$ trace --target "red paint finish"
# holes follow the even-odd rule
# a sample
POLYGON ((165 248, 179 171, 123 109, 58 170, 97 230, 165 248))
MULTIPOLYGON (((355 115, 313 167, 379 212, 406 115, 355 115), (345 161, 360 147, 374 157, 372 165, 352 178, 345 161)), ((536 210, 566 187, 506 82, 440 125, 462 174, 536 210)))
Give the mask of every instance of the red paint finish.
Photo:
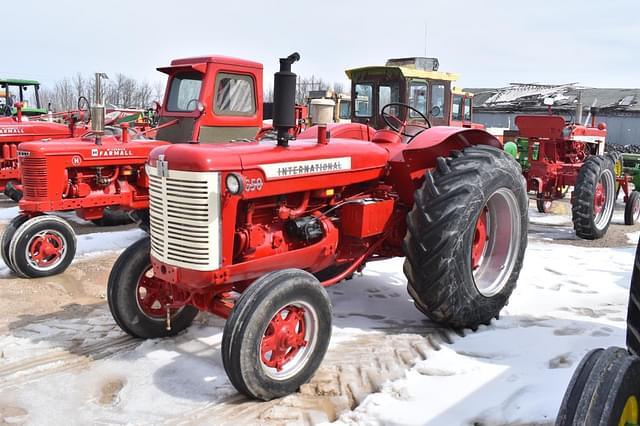
POLYGON ((487 225, 487 208, 485 207, 479 217, 477 221, 474 236, 471 254, 472 257, 471 260, 472 269, 474 270, 478 268, 483 255, 485 251, 488 238, 487 225))
POLYGON ((307 345, 305 338, 306 329, 303 308, 292 306, 287 306, 276 313, 269 323, 260 343, 260 350, 262 362, 268 367, 274 368, 278 371, 281 371, 283 366, 295 357, 301 348, 307 345))

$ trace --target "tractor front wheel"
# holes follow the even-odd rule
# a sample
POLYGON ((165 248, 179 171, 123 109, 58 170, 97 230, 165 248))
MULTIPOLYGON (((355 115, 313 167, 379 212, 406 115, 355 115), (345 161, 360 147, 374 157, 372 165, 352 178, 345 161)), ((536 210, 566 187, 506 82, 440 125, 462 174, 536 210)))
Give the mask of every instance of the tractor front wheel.
POLYGON ((91 220, 95 225, 100 226, 117 226, 129 224, 134 222, 129 212, 129 211, 119 209, 111 207, 106 207, 103 212, 103 216, 99 219, 95 219, 91 220))
POLYGON ((536 201, 537 209, 539 213, 549 213, 551 210, 552 205, 552 201, 550 200, 546 200, 542 198, 538 198, 536 201))
POLYGON ((572 198, 572 218, 576 235, 581 238, 590 240, 602 238, 608 229, 613 213, 615 201, 615 180, 613 164, 608 156, 592 156, 587 159, 580 168, 572 198))
POLYGON ((640 193, 636 191, 632 191, 627 200, 625 207, 624 215, 625 225, 633 225, 637 223, 640 216, 640 193))
POLYGON ((404 271, 408 281, 408 290, 415 302, 416 307, 436 322, 455 327, 474 327, 490 322, 506 304, 515 286, 521 268, 527 242, 528 204, 525 182, 518 163, 501 150, 487 146, 476 146, 452 153, 452 158, 438 158, 436 169, 427 172, 422 187, 415 192, 414 206, 407 216, 407 232, 403 245, 406 256, 404 271))
POLYGON ((10 241, 8 251, 9 263, 17 274, 23 277, 35 278, 49 276, 61 273, 70 265, 75 255, 76 247, 76 239, 74 231, 64 219, 55 216, 45 215, 28 218, 16 229, 10 241))
POLYGON ((269 273, 256 280, 240 297, 225 324, 222 343, 222 359, 225 370, 231 382, 238 391, 252 398, 267 400, 287 395, 295 391, 310 379, 319 366, 327 350, 331 334, 331 305, 327 293, 314 276, 302 270, 287 269, 269 273))
POLYGON ((626 349, 612 347, 605 350, 599 349, 589 352, 575 371, 560 408, 555 426, 594 425, 638 425, 639 418, 640 382, 640 357, 629 355, 626 349))
POLYGON ((177 307, 170 306, 182 295, 179 289, 173 287, 168 283, 155 277, 150 259, 150 238, 147 236, 128 247, 117 259, 110 273, 107 286, 107 297, 110 310, 115 321, 122 330, 135 337, 142 338, 155 338, 171 336, 176 334, 190 326, 198 311, 195 307, 188 305, 177 307))
POLYGON ((12 219, 4 230, 0 243, 2 259, 9 269, 15 273, 16 271, 15 267, 12 263, 10 259, 9 250, 11 242, 15 233, 20 226, 30 218, 30 216, 24 214, 20 214, 12 219))

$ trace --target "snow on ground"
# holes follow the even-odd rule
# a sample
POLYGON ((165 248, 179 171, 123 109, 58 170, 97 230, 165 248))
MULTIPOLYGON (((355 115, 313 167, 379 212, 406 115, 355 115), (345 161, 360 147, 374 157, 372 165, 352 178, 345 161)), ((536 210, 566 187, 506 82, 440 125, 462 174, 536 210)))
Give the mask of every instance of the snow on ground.
POLYGON ((634 248, 581 248, 532 242, 528 248, 520 280, 508 306, 503 310, 500 319, 433 353, 406 373, 405 378, 386 384, 382 392, 371 395, 354 411, 341 416, 339 424, 422 424, 437 425, 480 424, 485 425, 553 423, 569 379, 583 355, 594 347, 624 346, 626 307, 634 252, 634 248))
MULTIPOLYGON (((627 294, 634 248, 583 248, 534 242, 529 245, 518 286, 499 320, 429 354, 427 360, 418 362, 402 379, 387 383, 381 392, 368 396, 360 406, 340 417, 338 424, 412 424, 449 425, 478 423, 485 425, 514 423, 553 422, 569 378, 580 359, 591 347, 623 345, 627 294)), ((223 321, 205 316, 185 333, 173 339, 146 341, 116 355, 91 362, 81 369, 54 373, 36 381, 14 385, 10 392, 0 394, 0 403, 23 407, 31 424, 86 423, 114 423, 151 424, 180 417, 236 394, 225 375, 219 352, 223 321)), ((423 315, 416 310, 406 292, 406 281, 402 273, 402 258, 370 263, 364 273, 329 290, 334 306, 334 335, 332 346, 363 334, 393 329, 411 333, 428 324, 423 315)), ((0 366, 56 348, 66 348, 75 340, 82 339, 91 344, 124 335, 113 324, 105 306, 95 309, 87 318, 61 319, 35 324, 15 331, 0 340, 4 353, 0 366)), ((125 231, 129 238, 133 239, 135 232, 125 231)))

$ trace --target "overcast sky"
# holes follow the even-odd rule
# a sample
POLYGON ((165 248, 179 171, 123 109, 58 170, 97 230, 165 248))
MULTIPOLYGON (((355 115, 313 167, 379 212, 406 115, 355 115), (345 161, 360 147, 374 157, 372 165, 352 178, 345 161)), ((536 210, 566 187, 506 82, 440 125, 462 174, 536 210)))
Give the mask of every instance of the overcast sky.
POLYGON ((427 28, 426 55, 440 58, 440 70, 461 73, 459 87, 498 87, 514 82, 566 83, 575 82, 592 87, 640 87, 640 2, 633 0, 582 1, 570 0, 496 0, 420 1, 406 0, 382 1, 318 0, 310 3, 300 0, 270 1, 165 0, 137 1, 4 0, 3 5, 2 58, 0 62, 0 76, 37 78, 47 85, 63 77, 100 71, 112 74, 120 72, 138 79, 154 82, 163 77, 155 68, 169 64, 171 59, 206 54, 220 54, 255 60, 264 64, 267 86, 271 83, 279 58, 297 50, 303 58, 293 69, 300 75, 316 75, 326 80, 347 82, 343 69, 361 66, 382 64, 390 57, 423 56, 425 52, 425 23, 427 28))

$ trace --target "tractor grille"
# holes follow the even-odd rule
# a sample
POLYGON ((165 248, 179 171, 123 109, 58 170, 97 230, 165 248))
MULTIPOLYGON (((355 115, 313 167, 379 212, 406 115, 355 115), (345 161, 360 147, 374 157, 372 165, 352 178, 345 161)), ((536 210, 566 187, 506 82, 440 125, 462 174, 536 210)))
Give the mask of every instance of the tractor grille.
POLYGON ((46 199, 48 195, 47 166, 47 162, 46 158, 36 158, 24 157, 21 161, 21 168, 23 189, 24 195, 26 199, 46 199))
POLYGON ((204 271, 214 270, 220 267, 220 191, 219 172, 189 172, 174 170, 168 170, 168 177, 159 177, 157 168, 146 165, 146 171, 149 177, 151 253, 159 260, 169 265, 204 271))

